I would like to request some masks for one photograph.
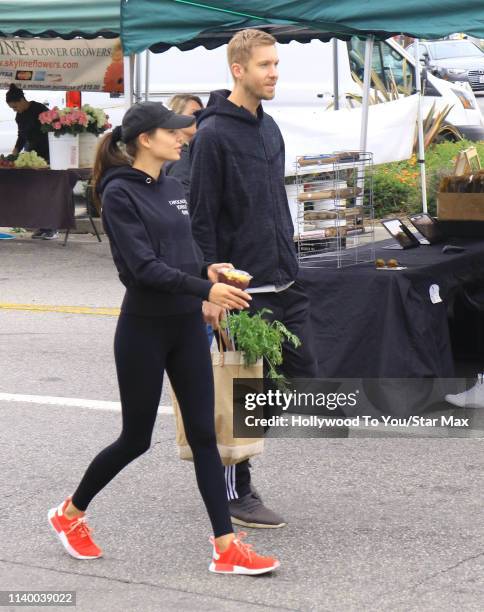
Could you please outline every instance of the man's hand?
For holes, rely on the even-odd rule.
[[[221,270],[225,268],[229,268],[233,269],[235,267],[230,263],[215,263],[208,266],[207,271],[207,276],[210,281],[214,283],[218,283],[218,274],[219,270]]]
[[[218,330],[220,326],[220,321],[225,317],[226,311],[222,308],[216,305],[203,300],[202,311],[204,319],[207,324],[211,325],[214,330]]]

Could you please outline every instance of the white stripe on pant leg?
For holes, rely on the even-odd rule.
[[[232,499],[231,494],[231,492],[229,486],[229,482],[228,478],[229,470],[230,466],[224,466],[224,472],[226,489],[227,499],[230,500]]]
[[[232,470],[233,466],[229,465],[225,467],[225,478],[226,482],[227,498],[230,500],[236,499],[236,494],[232,487]]]
[[[234,497],[236,499],[238,499],[238,494],[236,488],[236,465],[233,465],[232,468],[233,468],[232,473],[232,485]]]
[[[231,490],[231,499],[236,499],[236,493],[233,486],[233,474],[234,466],[230,464],[229,469],[228,477],[230,492]]]

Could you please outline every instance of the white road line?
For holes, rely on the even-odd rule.
[[[76,398],[57,397],[53,396],[34,395],[18,394],[0,393],[0,402],[9,402],[28,403],[46,405],[66,406],[70,407],[83,408],[108,411],[121,411],[121,404],[117,402]],[[158,414],[168,415],[173,413],[173,406],[159,406]]]

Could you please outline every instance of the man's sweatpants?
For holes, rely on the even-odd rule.
[[[252,313],[263,308],[271,309],[272,313],[264,316],[269,320],[279,320],[293,333],[298,336],[302,344],[296,349],[292,344],[284,343],[283,348],[283,363],[280,369],[284,376],[288,378],[317,378],[317,360],[313,342],[313,338],[310,321],[309,300],[300,282],[296,280],[288,289],[278,293],[253,293],[250,309]],[[228,500],[232,500],[240,498],[250,493],[250,483],[251,479],[249,461],[247,460],[238,464],[225,467],[225,476]]]

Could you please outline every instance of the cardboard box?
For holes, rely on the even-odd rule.
[[[441,192],[438,194],[437,211],[437,216],[439,220],[481,221],[484,221],[484,193],[445,193]]]

